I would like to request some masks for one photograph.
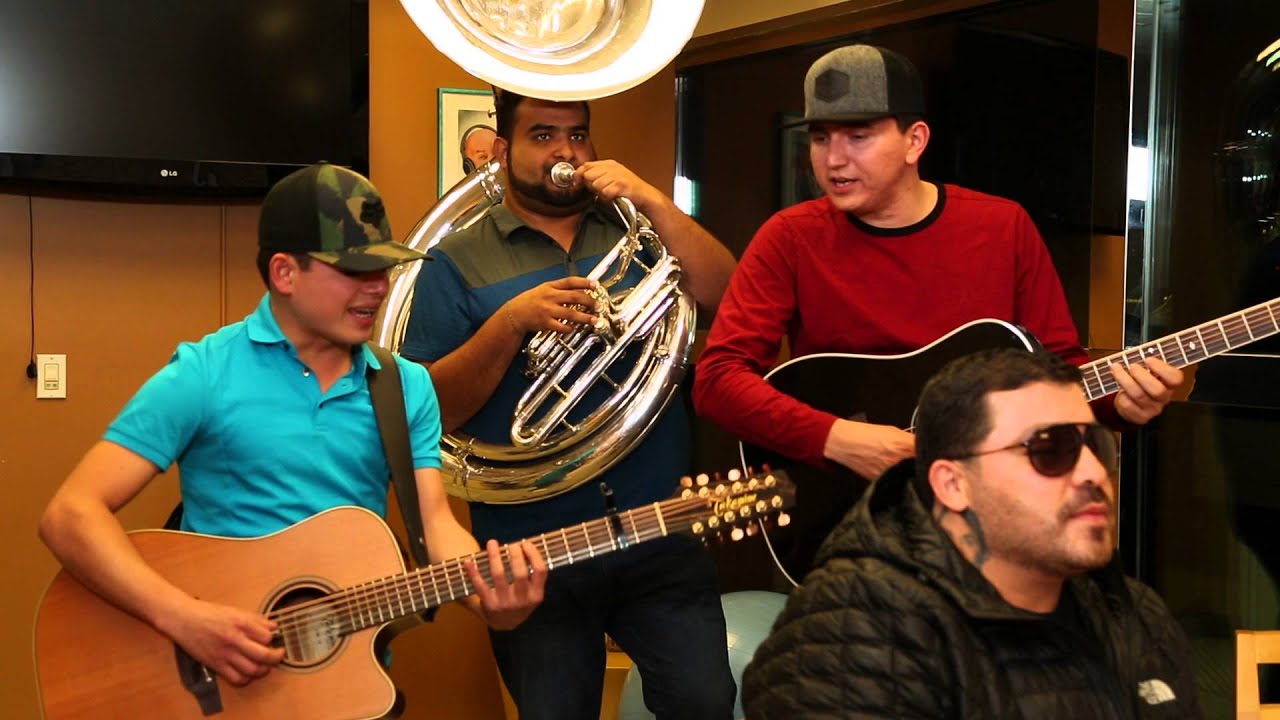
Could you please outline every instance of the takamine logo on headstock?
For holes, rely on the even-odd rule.
[[[696,536],[705,539],[725,539],[726,529],[731,542],[756,534],[759,520],[771,522],[781,527],[789,524],[790,518],[784,511],[794,505],[795,488],[785,474],[779,471],[770,471],[743,478],[742,473],[735,469],[722,478],[719,474],[714,478],[702,473],[695,478],[685,477],[681,479],[682,489],[678,496],[680,500],[698,502],[698,510],[704,517],[689,519],[688,530]]]

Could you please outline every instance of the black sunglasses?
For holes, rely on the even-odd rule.
[[[1117,453],[1115,438],[1111,430],[1099,424],[1072,424],[1053,425],[1036,430],[1029,439],[1008,446],[951,458],[959,460],[1025,447],[1031,466],[1039,473],[1047,477],[1060,477],[1069,473],[1076,467],[1083,447],[1087,445],[1109,473],[1116,469]]]

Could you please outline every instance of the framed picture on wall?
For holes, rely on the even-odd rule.
[[[802,125],[794,127],[779,127],[779,210],[804,201],[821,197],[823,193],[814,176],[809,158],[809,139],[807,126]],[[799,112],[785,112],[780,115],[779,126],[800,120],[804,115]]]
[[[439,119],[438,178],[438,192],[441,196],[477,167],[489,162],[493,141],[496,137],[493,96],[492,91],[470,89],[440,88],[438,94]]]

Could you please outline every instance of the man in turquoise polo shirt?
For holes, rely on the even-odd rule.
[[[108,600],[154,627],[228,682],[241,685],[263,675],[282,660],[284,650],[271,645],[275,623],[252,611],[194,599],[168,582],[137,554],[114,513],[174,462],[180,467],[186,531],[245,538],[274,532],[335,506],[354,505],[385,515],[389,473],[366,382],[366,368],[378,362],[366,344],[388,288],[387,269],[423,257],[393,240],[381,199],[368,180],[350,170],[322,163],[297,171],[277,183],[264,199],[260,221],[258,267],[268,291],[253,314],[194,343],[183,343],[166,366],[146,382],[58,490],[41,519],[39,533],[68,571]],[[403,386],[421,515],[432,562],[477,552],[477,542],[451,515],[439,476],[439,410],[430,378],[419,365],[397,358]],[[510,554],[511,582],[499,571],[490,586],[471,562],[465,568],[477,593],[463,602],[496,629],[514,628],[540,602],[546,577],[544,562],[530,544]],[[488,544],[490,567],[504,568],[496,543]]]
[[[460,428],[481,440],[508,444],[515,403],[529,384],[520,352],[531,333],[542,330],[565,332],[596,317],[572,306],[594,307],[586,276],[623,233],[608,203],[620,196],[630,199],[649,220],[671,253],[681,260],[686,289],[703,308],[715,308],[735,265],[728,250],[652,186],[614,160],[598,160],[590,137],[588,104],[547,102],[502,91],[497,97],[495,156],[507,169],[508,187],[504,200],[480,222],[439,242],[419,277],[402,354],[428,363],[440,400],[444,428]],[[643,676],[646,704],[661,719],[722,720],[731,717],[736,693],[728,662],[725,627],[714,561],[693,540],[671,536],[555,570],[547,582],[545,603],[515,631],[490,631],[499,668],[524,720],[596,718],[599,714],[605,661],[603,635],[607,632],[630,655]],[[690,426],[683,402],[672,402],[640,445],[604,475],[620,512],[669,497],[690,467]],[[516,539],[602,517],[608,510],[595,481],[553,497],[521,505],[471,504],[472,527],[478,538]],[[559,187],[549,177],[550,168],[563,160],[578,168],[570,187]],[[632,286],[642,275],[634,266],[614,290]],[[604,402],[598,394],[581,403],[593,410]]]

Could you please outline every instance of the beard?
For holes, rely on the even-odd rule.
[[[1086,528],[1083,537],[1077,536],[1065,546],[1060,546],[1058,561],[1063,569],[1078,574],[1102,568],[1112,559],[1116,545],[1116,510],[1114,500],[1097,484],[1090,484],[1079,489],[1075,495],[1060,511],[1058,517],[1058,528],[1068,528],[1071,517],[1088,505],[1096,503],[1106,505],[1108,520],[1104,526]]]
[[[1110,561],[1115,550],[1116,530],[1115,503],[1103,488],[1091,483],[1077,490],[1057,512],[1034,521],[1036,514],[1018,503],[1007,499],[974,499],[973,508],[982,521],[992,557],[999,557],[1015,565],[1041,573],[1068,578],[1101,568]],[[1108,522],[1104,525],[1086,528],[1072,527],[1071,517],[1091,503],[1101,503],[1107,506]]]
[[[1107,508],[1108,522],[1106,526],[1091,528],[1089,534],[1090,538],[1094,543],[1105,544],[1113,549],[1116,543],[1117,523],[1115,503],[1099,485],[1090,484],[1081,489],[1069,504],[1060,511],[1059,519],[1061,524],[1065,525],[1072,516],[1088,505],[1096,503],[1105,504]],[[1110,553],[1106,553],[1101,564],[1110,559]]]
[[[562,188],[549,186],[549,174],[544,173],[536,180],[525,177],[513,172],[509,172],[508,182],[511,189],[520,195],[528,205],[545,215],[561,217],[576,214],[592,202],[592,196],[583,185]]]

